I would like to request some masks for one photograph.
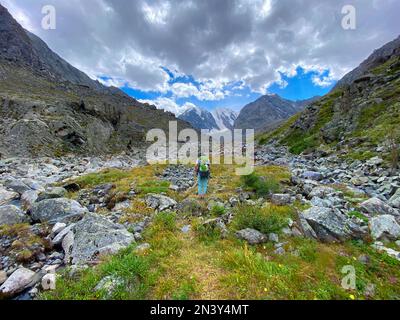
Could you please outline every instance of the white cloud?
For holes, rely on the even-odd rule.
[[[219,100],[226,96],[225,86],[235,82],[250,86],[254,92],[265,93],[269,86],[276,81],[285,86],[279,74],[279,70],[289,77],[293,77],[298,66],[308,67],[308,70],[330,70],[329,77],[317,76],[313,78],[315,85],[324,86],[339,78],[355,67],[375,49],[398,36],[400,25],[398,17],[400,2],[394,0],[378,1],[353,0],[352,4],[357,8],[357,29],[350,32],[341,28],[341,9],[347,0],[328,1],[312,0],[212,0],[192,1],[170,0],[131,0],[127,1],[113,0],[71,1],[55,0],[0,0],[25,27],[41,36],[50,47],[71,63],[93,76],[107,75],[117,82],[124,81],[139,89],[165,92],[169,91],[168,76],[159,66],[167,67],[177,75],[191,75],[200,86],[177,85],[172,89],[176,96],[194,95],[201,100]],[[40,28],[42,5],[55,5],[58,17],[56,30],[46,31]]]

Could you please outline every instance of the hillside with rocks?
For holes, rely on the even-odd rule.
[[[255,101],[245,106],[241,111],[234,124],[235,129],[254,129],[256,133],[272,130],[279,126],[283,122],[304,109],[308,105],[319,98],[316,97],[302,101],[291,101],[283,98],[276,94],[269,94],[261,97]]]
[[[168,131],[169,121],[178,121],[179,128],[191,127],[188,123],[176,119],[173,114],[158,110],[153,106],[141,104],[118,89],[103,86],[69,64],[56,54],[39,38],[23,29],[13,18],[4,7],[0,6],[0,157],[21,156],[61,156],[69,153],[90,154],[107,154],[133,150],[143,144],[146,132],[155,127]]]
[[[331,92],[306,108],[304,112],[297,114],[275,131],[263,133],[259,138],[261,143],[265,143],[274,141],[289,147],[290,151],[297,154],[304,153],[319,155],[335,154],[344,160],[367,160],[376,156],[380,156],[388,163],[397,168],[399,131],[400,116],[400,37],[392,42],[375,51],[368,59],[352,72],[345,76]],[[356,78],[346,85],[351,78]]]

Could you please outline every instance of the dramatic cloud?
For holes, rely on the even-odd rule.
[[[400,2],[396,0],[278,0],[199,0],[195,1],[167,0],[84,0],[0,0],[25,27],[42,37],[57,53],[93,77],[107,76],[115,83],[124,83],[134,88],[146,91],[171,92],[175,98],[194,96],[200,100],[219,100],[231,93],[225,87],[233,84],[243,87],[248,86],[254,92],[264,93],[273,82],[284,88],[288,83],[283,80],[281,74],[292,77],[299,66],[309,71],[315,71],[318,75],[313,77],[313,84],[323,87],[328,86],[355,67],[375,49],[398,36],[400,28]],[[45,5],[54,5],[57,11],[57,30],[43,30],[41,26],[41,8]],[[349,4],[355,6],[357,15],[357,30],[343,30],[342,25],[342,7]],[[174,75],[190,75],[197,83],[170,83],[170,75],[163,69],[173,70]]]

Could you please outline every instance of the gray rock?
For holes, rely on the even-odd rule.
[[[113,254],[130,245],[134,240],[134,236],[130,233],[122,226],[111,222],[103,217],[93,214],[87,214],[82,220],[75,224],[73,228],[74,238],[70,257],[72,261],[72,264],[85,264],[91,261],[96,260],[99,255],[106,254]]]
[[[82,207],[79,203],[73,200],[60,198],[61,199],[54,199],[44,200],[40,202],[34,204],[31,211],[31,216],[34,221],[47,222],[51,224],[54,224],[58,222],[64,222],[75,221],[83,217],[86,212],[86,209]]]
[[[21,181],[19,180],[11,180],[7,182],[6,182],[5,186],[9,189],[14,191],[21,195],[25,192],[31,190],[28,186]]]
[[[3,225],[11,225],[28,222],[29,220],[28,216],[22,211],[20,209],[13,205],[8,205],[4,206],[0,206],[0,226]]]
[[[94,290],[98,292],[99,291],[105,291],[106,295],[106,298],[112,297],[111,296],[117,288],[123,285],[124,285],[124,280],[121,278],[114,276],[108,276],[104,278],[96,285],[96,286]]]
[[[53,246],[56,246],[61,244],[65,236],[71,231],[74,226],[74,224],[72,224],[67,227],[63,228],[62,230],[57,233],[53,233],[56,234],[54,238],[53,238],[51,242],[52,242]],[[57,229],[59,228],[55,228],[56,225],[60,225],[60,223],[57,223],[53,229]],[[64,225],[66,224],[61,224]],[[59,230],[55,230],[57,231]]]
[[[55,188],[51,188],[44,191],[39,194],[37,201],[38,202],[45,200],[61,198],[63,198],[67,195],[67,191],[65,188],[59,187],[53,187]]]
[[[319,181],[323,179],[323,177],[322,173],[313,171],[307,171],[302,174],[302,178],[317,181]]]
[[[62,242],[62,247],[64,251],[64,263],[66,264],[70,264],[72,259],[71,260],[71,256],[74,244],[75,236],[74,238],[74,233],[71,231],[70,231],[63,237]]]
[[[269,241],[276,243],[280,242],[279,241],[279,237],[278,235],[274,233],[271,233],[268,235]]]
[[[309,195],[310,198],[316,197],[321,198],[325,198],[325,197],[335,193],[336,192],[333,188],[325,186],[318,186],[314,188],[313,188]]]
[[[0,271],[0,285],[2,285],[7,279],[7,273],[4,271]]]
[[[20,268],[13,272],[10,276],[0,287],[0,297],[12,297],[28,288],[33,286],[39,280],[36,276],[36,273],[28,269],[24,268]]]
[[[256,230],[248,228],[249,229],[244,229],[237,232],[236,231],[236,236],[240,239],[247,241],[249,244],[254,245],[264,243],[268,241],[268,237],[260,232]]]
[[[290,204],[291,202],[291,196],[288,194],[273,194],[271,198],[271,202],[276,205],[281,205],[281,206]]]
[[[53,273],[49,273],[45,275],[44,275],[41,282],[42,289],[45,291],[54,290],[56,289],[56,275]]]
[[[19,194],[15,192],[9,191],[1,187],[0,188],[0,206],[3,205],[7,204],[12,201],[19,198]]]
[[[284,248],[282,247],[277,247],[279,248],[275,249],[274,254],[280,255],[284,255],[286,252]]]
[[[377,198],[372,198],[360,204],[360,207],[362,211],[371,215],[371,216],[382,215],[396,215],[400,214],[396,210],[385,203],[381,200]]]
[[[23,209],[27,211],[31,209],[35,202],[37,201],[38,197],[38,192],[35,190],[28,190],[21,195],[21,201]]]
[[[177,205],[176,201],[168,197],[161,195],[155,194],[151,194],[146,197],[146,204],[151,208],[157,210],[162,211],[173,208]]]
[[[390,198],[389,203],[389,205],[395,208],[396,208],[400,209],[400,188],[399,188],[394,195]]]
[[[355,238],[360,236],[361,230],[357,230],[357,228],[346,216],[336,209],[330,208],[316,207],[312,207],[301,214],[302,218],[306,221],[311,228],[318,239],[325,242],[344,241],[351,238]],[[359,231],[356,234],[355,231]]]
[[[53,226],[52,231],[52,235],[56,235],[58,234],[68,226],[64,223],[57,223]]]
[[[372,237],[376,240],[386,240],[384,239],[393,240],[397,240],[400,236],[400,226],[392,215],[383,215],[372,218],[370,222],[370,228]]]

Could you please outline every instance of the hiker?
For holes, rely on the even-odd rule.
[[[208,157],[204,155],[197,160],[197,161],[195,169],[195,173],[198,178],[198,194],[202,200],[205,196],[207,192],[208,184],[210,177],[210,162]]]

